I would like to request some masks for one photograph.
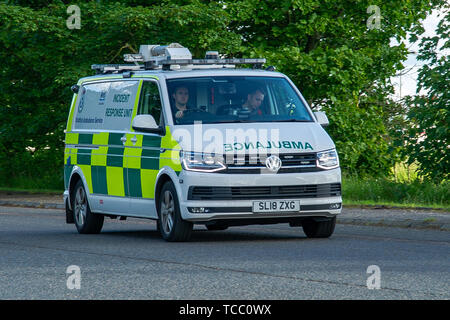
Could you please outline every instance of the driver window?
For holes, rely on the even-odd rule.
[[[156,122],[159,122],[160,126],[162,121],[161,112],[161,102],[160,95],[157,83],[152,81],[144,81],[142,87],[139,107],[138,114],[148,114],[153,116]]]

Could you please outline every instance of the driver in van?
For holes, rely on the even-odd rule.
[[[188,109],[187,103],[189,99],[189,91],[187,87],[185,86],[178,86],[180,87],[176,87],[175,91],[173,92],[172,96],[175,102],[175,108],[174,113],[175,111],[175,117],[178,119],[183,117],[184,116],[184,112]]]
[[[250,111],[250,115],[263,115],[263,111],[260,108],[261,105],[264,99],[265,94],[264,93],[262,89],[258,88],[256,88],[247,95],[247,100],[242,106],[242,107],[247,109]]]

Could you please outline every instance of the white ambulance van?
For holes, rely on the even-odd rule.
[[[97,75],[80,79],[72,88],[74,93],[65,133],[64,171],[66,218],[67,223],[74,223],[79,233],[100,233],[105,217],[125,219],[129,217],[155,219],[161,236],[168,241],[187,241],[191,236],[194,224],[203,224],[209,230],[223,230],[231,226],[286,223],[293,227],[302,226],[307,237],[330,237],[334,231],[337,215],[342,210],[341,175],[338,156],[334,143],[324,129],[328,122],[324,112],[312,112],[303,96],[288,77],[269,68],[263,69],[264,59],[220,59],[217,52],[207,52],[206,59],[193,59],[188,49],[175,43],[168,46],[142,45],[139,54],[125,55],[125,61],[131,63],[119,65],[93,65]],[[248,69],[235,67],[241,64],[252,67]]]

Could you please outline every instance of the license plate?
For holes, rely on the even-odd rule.
[[[266,200],[262,201],[253,201],[253,213],[276,212],[296,212],[300,211],[300,200]]]

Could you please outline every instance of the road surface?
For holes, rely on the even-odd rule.
[[[0,206],[0,299],[190,299],[194,300],[229,299],[263,299],[280,300],[303,299],[450,299],[450,235],[449,231],[411,229],[337,224],[335,232],[330,239],[307,239],[301,228],[292,228],[285,224],[258,226],[234,227],[224,231],[207,231],[204,226],[196,226],[191,241],[184,243],[169,243],[162,240],[156,230],[155,221],[129,218],[125,221],[105,219],[102,233],[97,235],[79,235],[74,225],[66,224],[63,210],[37,209]]]

